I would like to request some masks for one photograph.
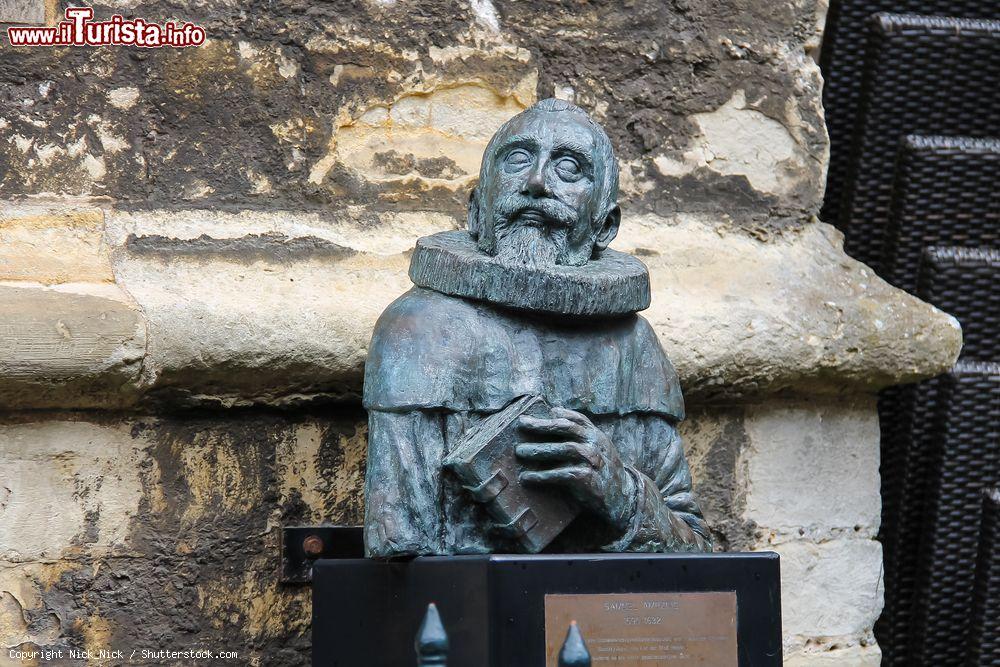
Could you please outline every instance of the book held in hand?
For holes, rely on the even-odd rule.
[[[442,461],[445,468],[452,471],[476,501],[482,503],[493,519],[503,526],[504,532],[517,541],[525,552],[536,553],[545,548],[581,511],[559,488],[544,486],[521,486],[518,476],[523,467],[515,455],[515,447],[522,441],[518,429],[518,420],[523,415],[544,418],[552,416],[547,402],[539,396],[528,395],[517,398],[501,410],[473,425],[463,436],[453,451]]]

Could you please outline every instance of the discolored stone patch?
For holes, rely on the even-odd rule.
[[[637,212],[725,211],[739,227],[780,227],[805,221],[819,207],[827,145],[822,119],[818,70],[808,54],[822,10],[812,1],[776,7],[761,0],[678,0],[666,3],[644,0],[623,7],[537,0],[497,5],[444,0],[425,2],[363,2],[328,5],[289,0],[276,7],[260,0],[236,5],[216,0],[167,10],[153,2],[128,3],[124,12],[150,20],[181,18],[206,26],[209,38],[203,47],[184,49],[8,49],[0,54],[0,79],[11,93],[0,105],[3,112],[0,197],[44,193],[108,196],[134,207],[244,206],[317,208],[357,205],[396,210],[437,210],[460,214],[467,190],[476,177],[482,145],[500,123],[538,98],[557,95],[582,105],[607,127],[622,161],[625,204]],[[98,19],[122,10],[114,1],[94,5]]]
[[[354,524],[361,521],[365,434],[362,413],[350,409],[326,416],[232,413],[93,420],[69,413],[40,421],[14,420],[0,425],[0,457],[6,464],[26,462],[16,484],[0,480],[0,618],[0,635],[5,647],[74,648],[140,648],[178,650],[195,647],[239,652],[239,664],[308,665],[310,589],[279,584],[279,528],[285,523],[336,522]],[[135,664],[163,664],[155,659]]]

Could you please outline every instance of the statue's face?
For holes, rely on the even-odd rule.
[[[517,117],[502,130],[490,163],[484,166],[484,179],[479,185],[481,198],[478,203],[483,209],[480,246],[503,261],[535,265],[567,264],[582,265],[588,261],[606,224],[600,218],[601,195],[594,130],[578,114],[554,112],[529,112]]]

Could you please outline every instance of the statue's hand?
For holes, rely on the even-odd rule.
[[[583,414],[565,408],[553,408],[551,420],[522,415],[519,426],[521,433],[531,440],[517,445],[515,452],[518,458],[532,467],[521,472],[519,479],[526,484],[551,484],[563,486],[573,497],[618,529],[624,531],[628,527],[636,483],[626,469],[613,442]]]

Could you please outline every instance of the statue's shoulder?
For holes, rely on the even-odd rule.
[[[393,301],[383,312],[376,323],[372,340],[381,336],[406,337],[415,335],[423,337],[432,336],[439,328],[454,324],[456,320],[473,324],[478,320],[478,305],[468,300],[449,296],[433,290],[420,287],[414,287]]]
[[[665,414],[676,420],[683,420],[685,413],[684,402],[679,378],[673,365],[664,351],[656,332],[648,320],[637,314],[631,322],[628,337],[632,353],[637,361],[630,380],[636,403],[639,409]]]
[[[658,364],[662,364],[669,368],[671,377],[677,378],[672,365],[663,349],[658,335],[651,324],[643,316],[636,314],[632,325],[631,336],[631,342],[638,349],[652,355],[656,360]]]
[[[651,324],[642,315],[636,314],[633,320],[631,320],[631,332],[635,342],[638,345],[654,347],[662,353],[662,347],[656,334]]]
[[[480,306],[474,302],[442,294],[429,289],[414,287],[387,307],[376,323],[369,348],[365,367],[364,406],[372,409],[401,410],[424,407],[438,407],[444,402],[444,396],[452,394],[456,376],[466,373],[481,353],[484,340],[490,337],[489,322],[480,315]]]

